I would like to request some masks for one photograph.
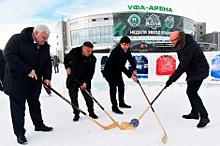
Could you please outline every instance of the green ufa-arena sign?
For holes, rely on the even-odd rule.
[[[138,5],[128,5],[128,10],[137,10],[150,11],[154,11],[169,12],[173,12],[172,9],[173,8],[162,6],[152,6]]]

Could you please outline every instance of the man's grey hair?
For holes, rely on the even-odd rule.
[[[34,31],[38,31],[40,33],[45,32],[49,35],[50,35],[50,31],[48,27],[46,25],[42,24],[41,24],[39,25],[38,25],[34,27]]]

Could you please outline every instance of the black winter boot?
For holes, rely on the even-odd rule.
[[[41,131],[46,132],[53,131],[53,127],[45,126],[47,125],[43,125],[39,127],[35,127],[35,131]]]
[[[124,103],[119,103],[119,107],[124,108],[131,108],[131,106]]]
[[[118,114],[123,114],[123,112],[118,109],[120,108],[116,107],[112,107],[112,111]]]
[[[196,115],[192,113],[191,113],[187,115],[183,115],[182,118],[187,119],[193,119],[198,120],[199,119],[199,115]]]
[[[27,144],[27,141],[25,136],[23,135],[21,136],[17,136],[17,141],[19,144],[23,144],[23,145]]]
[[[92,113],[88,113],[90,114],[88,115],[94,119],[98,119],[98,117],[94,112],[90,112]]]
[[[210,121],[210,119],[208,117],[206,118],[201,117],[201,118],[198,124],[197,125],[198,128],[201,128],[206,126]]]
[[[79,120],[80,116],[79,115],[75,115],[73,119],[74,122],[77,122]]]

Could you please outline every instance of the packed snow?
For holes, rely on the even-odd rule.
[[[220,130],[220,118],[219,114],[220,108],[219,104],[220,100],[219,95],[220,85],[219,81],[213,82],[204,82],[200,88],[199,93],[208,112],[211,121],[206,127],[198,129],[196,126],[199,120],[187,120],[182,118],[182,114],[188,114],[191,108],[186,93],[186,85],[184,81],[180,81],[172,84],[169,88],[165,89],[153,105],[155,112],[158,116],[161,123],[168,137],[166,145],[161,141],[165,133],[164,133],[154,114],[150,108],[140,120],[139,126],[133,130],[122,130],[117,127],[107,130],[105,130],[82,113],[78,122],[73,122],[73,114],[71,105],[54,93],[52,93],[52,96],[48,96],[43,87],[40,99],[43,119],[46,125],[51,126],[55,129],[51,132],[36,132],[29,115],[28,105],[26,105],[25,125],[26,133],[25,135],[28,141],[28,146],[37,146],[41,145],[46,146],[110,146],[118,145],[123,146],[131,146],[135,145],[140,146],[148,145],[153,146],[160,146],[164,145],[171,146],[196,146],[219,145],[220,141],[218,134]],[[120,124],[123,122],[129,122],[135,118],[139,118],[149,105],[139,85],[126,77],[124,77],[125,81],[125,102],[133,107],[130,109],[120,109],[125,113],[122,115],[116,114],[111,111],[111,106],[108,88],[108,84],[102,76],[100,72],[100,63],[98,60],[95,74],[92,83],[92,96],[103,106],[105,111],[110,114],[111,117]],[[9,100],[8,96],[1,92],[0,95],[0,146],[14,146],[19,145],[13,132],[12,124],[10,115]],[[52,80],[52,88],[68,100],[70,100],[65,84],[66,76],[64,67],[61,63],[59,67],[60,71],[57,75],[53,71]],[[163,88],[167,77],[162,80],[157,81],[157,79],[154,80],[140,79],[140,82],[143,87],[146,94],[151,102]],[[101,108],[95,103],[94,104],[95,113],[100,117],[96,121],[102,125],[107,126],[114,123]],[[79,91],[79,102],[80,108],[87,113],[87,108],[83,97]]]

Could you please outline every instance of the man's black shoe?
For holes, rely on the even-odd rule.
[[[90,114],[88,115],[94,119],[98,119],[98,116],[93,112],[94,113],[88,113]]]
[[[42,125],[44,126],[39,127],[35,127],[35,131],[41,131],[46,132],[53,131],[53,128],[48,126]]]
[[[79,115],[75,115],[73,119],[74,122],[77,122],[79,120],[80,116]]]
[[[197,125],[198,128],[201,128],[206,126],[210,121],[208,117],[206,118],[201,118],[198,124]]]
[[[187,115],[183,115],[182,118],[187,119],[193,119],[198,120],[199,119],[199,115],[196,115],[191,113]]]
[[[119,103],[119,107],[124,108],[131,108],[131,106],[124,103]]]
[[[118,106],[117,108],[112,108],[112,111],[118,114],[122,114],[124,113],[120,110],[119,110]]]
[[[23,145],[27,144],[27,140],[26,140],[25,136],[21,135],[23,136],[19,136],[17,137],[17,141],[19,144],[23,144]]]

